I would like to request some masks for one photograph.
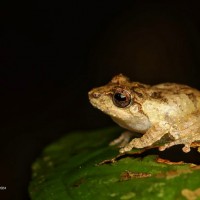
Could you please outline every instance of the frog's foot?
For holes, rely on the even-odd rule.
[[[119,147],[123,147],[128,144],[131,139],[133,135],[131,132],[127,131],[126,131],[124,132],[120,135],[120,136],[109,143],[109,145],[113,146],[114,145],[118,145]]]
[[[140,149],[145,147],[149,147],[154,143],[157,141],[159,141],[165,133],[166,132],[162,132],[159,128],[160,127],[154,126],[150,128],[143,136],[139,138],[135,138],[129,142],[126,146],[120,149],[120,153],[122,153],[132,150],[134,148],[140,148]]]
[[[192,143],[183,143],[183,140],[182,142],[180,141],[174,141],[172,142],[171,142],[162,146],[159,147],[159,150],[162,151],[163,151],[168,148],[172,146],[174,146],[180,144],[184,144],[184,147],[182,149],[183,152],[186,153],[190,152],[191,148],[190,150],[191,144]]]
[[[130,151],[134,148],[143,148],[146,146],[141,142],[141,138],[136,138],[134,139],[129,143],[127,145],[120,149],[120,153],[124,153]]]

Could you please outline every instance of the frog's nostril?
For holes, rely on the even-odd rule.
[[[102,95],[98,92],[93,92],[92,94],[93,98],[98,98]]]
[[[99,92],[95,91],[96,92],[90,91],[89,94],[90,97],[93,98],[99,98],[101,95]]]

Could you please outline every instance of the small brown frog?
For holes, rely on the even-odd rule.
[[[171,141],[158,148],[162,151],[172,146],[184,143],[183,152],[189,152],[192,143],[200,140],[200,91],[197,90],[185,85],[170,83],[165,83],[152,86],[136,82],[130,82],[128,78],[121,74],[116,76],[106,85],[101,87],[95,88],[89,92],[89,99],[92,105],[107,114],[120,126],[128,130],[118,138],[111,142],[112,145],[119,144],[126,144],[119,150],[122,153],[129,151],[133,148],[143,148],[151,146],[165,136],[169,137]],[[135,138],[130,141],[130,132],[136,132],[144,134],[139,138]]]

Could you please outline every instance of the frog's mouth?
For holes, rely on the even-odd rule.
[[[112,115],[113,114],[109,114],[110,107],[108,106],[107,105],[106,100],[102,99],[91,98],[90,101],[91,104],[96,108],[100,110],[106,114]]]

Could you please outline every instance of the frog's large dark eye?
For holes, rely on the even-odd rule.
[[[117,88],[114,93],[113,96],[113,102],[117,107],[124,108],[128,106],[129,104],[130,106],[131,100],[131,96],[130,92],[122,88]]]

